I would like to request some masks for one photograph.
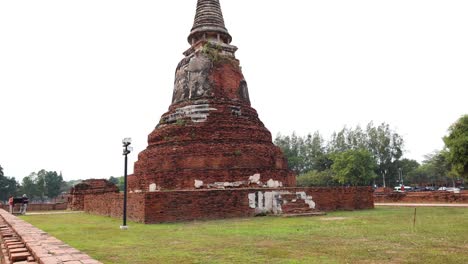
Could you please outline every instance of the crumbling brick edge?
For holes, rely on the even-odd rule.
[[[0,216],[7,224],[18,236],[39,264],[55,263],[58,264],[65,263],[95,264],[99,264],[100,262],[92,258],[88,255],[68,245],[54,237],[26,222],[11,214],[4,210],[0,209]]]

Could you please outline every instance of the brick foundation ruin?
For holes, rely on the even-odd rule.
[[[456,193],[445,191],[433,191],[431,192],[397,192],[379,193],[375,193],[374,196],[375,202],[382,203],[468,203],[468,191],[464,191],[460,193]]]
[[[353,209],[373,208],[372,189],[366,187],[358,188],[296,188],[296,179],[294,173],[288,169],[287,162],[281,150],[273,144],[271,134],[261,121],[255,109],[251,106],[247,83],[242,73],[240,62],[234,57],[238,47],[231,45],[232,38],[225,27],[219,0],[198,0],[194,24],[188,39],[191,48],[184,52],[185,56],[176,68],[172,102],[167,113],[163,114],[158,124],[148,137],[148,147],[140,153],[134,167],[134,174],[128,177],[128,217],[135,221],[149,223],[251,216],[258,214],[313,214],[320,210]],[[122,214],[122,194],[114,193],[93,192],[91,188],[81,191],[75,188],[70,207],[76,209],[82,208],[87,212],[118,217]]]
[[[127,217],[133,221],[149,224],[154,223],[228,218],[237,217],[249,217],[257,215],[295,215],[299,214],[306,215],[323,211],[368,209],[374,207],[373,190],[369,187],[357,187],[325,188],[252,188],[242,189],[188,190],[150,192],[129,194]],[[108,193],[108,194],[85,195],[84,209],[89,213],[114,217],[122,217],[123,194]]]
[[[68,198],[68,209],[76,211],[80,211],[84,210],[84,199],[85,195],[91,194],[96,195],[94,194],[113,193],[118,193],[119,191],[118,187],[114,184],[104,179],[89,179],[85,180],[71,188],[69,197]]]

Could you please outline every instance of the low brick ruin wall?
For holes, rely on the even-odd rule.
[[[89,194],[84,196],[84,211],[88,213],[114,217],[122,217],[123,213],[123,199],[124,195],[121,193],[105,193],[103,194]],[[127,204],[127,215],[128,219],[138,222],[144,222],[146,197],[142,192],[137,194],[129,194]]]
[[[128,195],[128,201],[127,214],[129,219],[137,222],[148,223],[187,221],[199,219],[213,219],[254,216],[258,211],[258,204],[253,206],[251,197],[260,195],[262,197],[268,193],[304,193],[313,200],[316,209],[323,211],[369,209],[374,207],[373,190],[369,187],[348,187],[344,188],[292,188],[270,189],[266,188],[198,190],[178,191],[166,191],[146,193],[132,193]],[[84,210],[89,213],[115,217],[122,217],[123,194],[107,193],[109,194],[86,195],[84,201]]]
[[[397,202],[404,203],[468,203],[468,191],[464,191],[460,193],[456,193],[444,191],[434,191],[430,192],[403,192],[381,193],[374,193],[374,199],[376,203],[393,203]]]
[[[74,248],[73,248],[54,237],[9,213],[7,211],[0,209],[0,245],[1,249],[0,254],[0,263],[5,264],[18,264],[22,263],[39,264],[65,263],[76,264],[103,264],[96,260]]]
[[[37,204],[33,204],[29,203],[28,206],[27,211],[47,211],[62,210],[66,210],[67,208],[67,204],[66,202],[64,203],[51,203]],[[7,211],[9,210],[9,205],[5,204],[1,204],[3,205],[0,205],[0,209],[3,209]],[[14,208],[14,212],[19,212],[20,206],[19,204],[16,204]]]

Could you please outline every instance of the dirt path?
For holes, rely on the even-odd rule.
[[[83,213],[83,211],[39,211],[35,212],[27,212],[26,215],[46,215],[63,214],[72,214]]]
[[[409,207],[455,207],[468,208],[468,204],[452,203],[374,203],[375,206],[390,206]]]

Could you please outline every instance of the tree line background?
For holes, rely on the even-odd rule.
[[[371,122],[364,128],[357,126],[353,128],[345,127],[339,131],[333,133],[327,142],[318,130],[306,136],[299,136],[295,134],[285,136],[280,134],[275,138],[274,143],[281,148],[287,159],[290,168],[297,173],[298,186],[340,186],[344,185],[357,186],[380,186],[393,187],[402,184],[416,186],[449,186],[462,184],[463,180],[468,178],[468,115],[464,115],[448,129],[448,135],[442,138],[445,143],[445,148],[426,155],[424,160],[421,164],[415,160],[404,158],[404,138],[385,123],[376,126]]]
[[[461,184],[464,179],[468,179],[468,115],[464,115],[448,129],[448,135],[442,138],[445,144],[444,149],[427,154],[421,164],[415,160],[404,158],[404,139],[386,123],[375,125],[371,122],[364,128],[357,126],[353,128],[345,127],[339,131],[332,133],[328,141],[317,131],[306,136],[299,136],[295,134],[284,136],[280,134],[275,138],[274,143],[282,149],[288,161],[289,167],[298,174],[297,181],[299,186],[341,186],[345,185],[356,186],[384,186],[391,187],[401,184],[403,179],[405,185],[420,186],[448,186]],[[0,164],[0,201],[6,201],[10,195],[18,196],[26,193],[32,201],[46,201],[59,197],[82,180],[63,181],[62,172],[41,170],[24,177],[21,183],[17,182],[15,177],[9,177],[4,175],[2,166]],[[112,177],[108,178],[123,191],[124,181],[123,177]]]

